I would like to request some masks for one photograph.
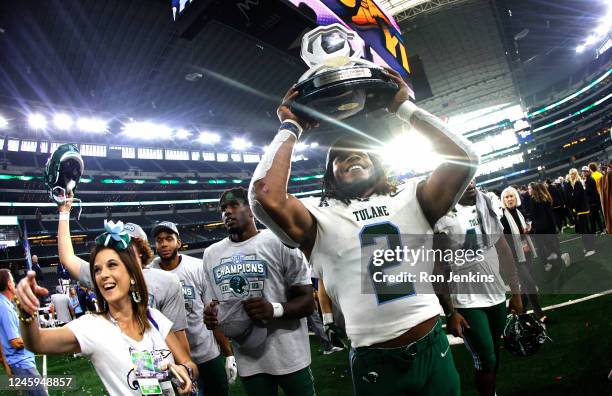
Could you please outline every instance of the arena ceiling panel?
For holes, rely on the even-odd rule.
[[[127,2],[118,0],[46,1],[33,0],[0,5],[0,52],[3,56],[0,77],[0,104],[15,105],[26,108],[35,104],[63,106],[138,118],[152,118],[160,120],[254,128],[274,128],[277,124],[275,109],[285,91],[306,68],[300,62],[220,24],[212,22],[192,41],[180,39],[174,33],[169,1],[136,0]],[[203,77],[189,82],[188,74],[201,73]]]

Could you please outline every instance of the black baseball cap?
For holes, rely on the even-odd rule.
[[[164,221],[159,223],[153,227],[151,235],[154,239],[161,231],[169,231],[177,235],[178,238],[180,238],[180,235],[177,228],[175,223],[167,221]]]

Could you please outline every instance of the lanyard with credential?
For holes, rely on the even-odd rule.
[[[134,345],[135,340],[124,333],[116,320],[109,314],[110,320],[118,329],[129,352],[131,361],[134,367],[134,372],[140,387],[140,391],[142,395],[157,395],[161,394],[168,395],[174,395],[166,373],[160,369],[163,363],[163,354],[157,350],[154,337],[150,335],[151,346],[150,353],[147,347],[143,348],[139,348]],[[149,311],[147,311],[147,317],[153,326],[159,331],[159,326],[151,316]]]

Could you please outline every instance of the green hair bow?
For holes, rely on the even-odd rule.
[[[131,238],[130,236],[124,228],[124,225],[122,221],[115,222],[105,220],[104,225],[105,232],[97,237],[96,236],[95,243],[98,245],[103,245],[107,247],[114,248],[121,250],[125,250],[129,246]]]

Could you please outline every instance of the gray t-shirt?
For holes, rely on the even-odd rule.
[[[290,249],[283,245],[279,239],[266,229],[258,234],[246,241],[234,243],[228,237],[210,246],[205,250],[203,259],[206,270],[206,278],[208,285],[206,298],[208,303],[214,299],[221,301],[263,296],[270,302],[286,302],[289,289],[293,286],[311,285],[306,259],[298,249]],[[267,322],[268,335],[262,347],[252,350],[243,350],[234,343],[234,351],[240,376],[249,376],[261,373],[276,375],[283,375],[295,372],[309,366],[311,362],[310,348],[307,330],[306,318],[300,319],[273,319]]]
[[[202,261],[187,255],[179,255],[180,261],[179,265],[175,269],[165,272],[175,274],[179,279],[182,285],[184,300],[185,302],[184,309],[187,313],[187,335],[191,351],[191,356],[194,362],[198,364],[203,363],[215,358],[220,354],[218,346],[212,332],[205,327],[204,320],[204,311],[205,307],[204,298],[206,291],[206,286]],[[156,257],[148,267],[160,269],[160,258]]]
[[[176,275],[158,269],[144,268],[143,274],[147,287],[149,295],[149,306],[157,309],[173,323],[172,327],[172,331],[179,331],[187,328],[187,320],[184,308],[184,303],[183,290],[180,281]],[[82,260],[79,277],[79,281],[89,288],[93,289],[93,284],[88,263]]]
[[[51,303],[54,305],[57,319],[62,322],[67,323],[71,321],[72,317],[70,311],[70,300],[67,294],[61,293],[57,293],[52,295],[51,296]]]

